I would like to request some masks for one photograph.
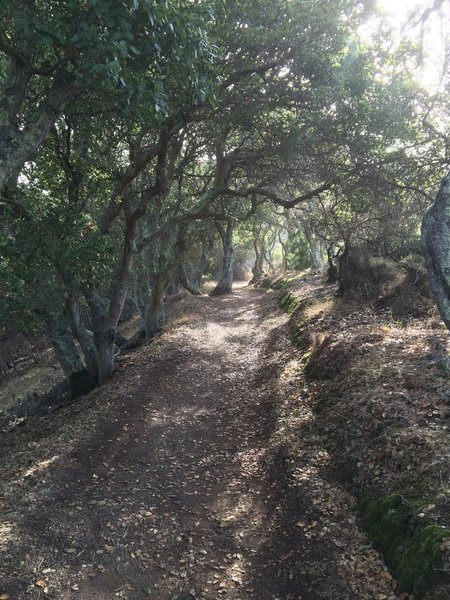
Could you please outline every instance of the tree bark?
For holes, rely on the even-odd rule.
[[[179,272],[179,281],[182,286],[189,292],[193,295],[197,296],[202,295],[201,291],[190,281],[186,271],[186,266],[183,258],[180,263]]]
[[[438,308],[445,325],[450,331],[450,173],[442,182],[434,204],[426,212],[422,221],[422,243],[432,291]]]
[[[258,239],[254,238],[253,242],[255,254],[255,260],[254,265],[252,268],[253,277],[249,283],[251,285],[258,283],[262,279],[263,275],[263,268],[264,254],[260,250],[258,243]]]
[[[115,330],[109,329],[105,329],[101,333],[97,338],[98,366],[98,375],[99,383],[103,383],[112,375],[115,364],[115,346],[114,342],[115,338]]]
[[[338,278],[338,271],[336,266],[333,262],[332,246],[327,248],[327,254],[328,268],[327,272],[326,283],[333,284],[337,282]]]
[[[68,320],[63,313],[53,313],[50,317],[49,321],[51,338],[57,359],[70,386],[72,397],[77,397],[87,392],[92,388],[87,371],[79,354],[73,338],[70,333]]]
[[[320,242],[317,239],[313,232],[310,224],[308,221],[304,221],[302,225],[305,237],[309,247],[310,260],[311,264],[311,269],[316,270],[320,269],[324,266],[324,262],[322,254],[322,250]]]
[[[0,193],[9,182],[15,182],[24,164],[28,161],[33,160],[39,148],[67,102],[75,94],[76,86],[69,80],[62,77],[54,81],[54,85],[47,93],[44,99],[31,115],[21,130],[10,121],[10,117],[5,110],[0,116]]]
[[[283,241],[281,234],[279,233],[278,237],[282,250],[282,264],[283,270],[287,270],[288,268],[289,246],[288,241]]]
[[[199,263],[194,277],[193,278],[193,284],[200,290],[202,285],[204,275],[208,266],[209,257],[214,245],[214,240],[212,236],[206,236],[202,238],[202,251]]]
[[[115,283],[111,288],[111,293],[107,299],[97,290],[91,290],[87,297],[87,301],[90,309],[93,331],[93,338],[97,350],[98,372],[98,383],[102,384],[112,375],[115,363],[115,342],[117,327],[123,308],[130,283],[131,271],[134,257],[136,250],[135,243],[137,231],[137,219],[132,215],[126,222],[125,236],[119,270]]]
[[[98,381],[98,353],[94,341],[93,334],[83,326],[80,316],[79,308],[73,299],[69,297],[66,301],[66,310],[72,334],[79,342],[85,361],[86,367],[92,387],[96,385]]]
[[[164,299],[168,284],[179,272],[180,266],[180,262],[186,249],[186,240],[187,230],[185,226],[180,226],[176,229],[172,229],[166,238],[162,239],[160,248],[154,247],[150,245],[146,247],[145,260],[158,266],[157,272],[150,275],[145,283],[146,306],[145,313],[145,323],[144,327],[146,339],[151,339],[154,335],[160,331],[165,322]]]
[[[166,286],[166,275],[161,275],[156,277],[152,285],[151,296],[147,304],[145,316],[145,335],[146,339],[150,339],[161,330],[165,322],[164,297]]]
[[[218,296],[232,293],[234,257],[233,240],[233,226],[231,222],[228,222],[226,231],[222,224],[218,223],[217,226],[222,239],[223,249],[223,260],[222,273],[219,281],[216,286],[210,294],[212,296]]]
[[[104,383],[111,375],[114,369],[114,350],[115,328],[111,326],[112,322],[110,318],[110,303],[109,299],[103,297],[99,292],[95,290],[90,295],[88,299],[93,330],[93,338],[97,350],[98,372],[98,380],[99,384]]]

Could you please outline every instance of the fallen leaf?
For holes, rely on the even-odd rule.
[[[46,580],[42,579],[37,579],[35,582],[35,586],[36,586],[43,589],[43,590],[46,594],[48,591],[48,583]]]

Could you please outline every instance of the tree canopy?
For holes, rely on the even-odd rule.
[[[217,248],[223,247],[223,265],[215,267],[219,282],[216,292],[230,292],[234,268],[233,233],[242,245],[241,263],[251,259],[254,279],[276,264],[318,267],[345,248],[365,244],[375,253],[394,256],[407,253],[417,242],[420,219],[448,166],[448,97],[430,92],[413,76],[419,47],[406,39],[395,50],[389,47],[389,33],[382,28],[367,42],[358,30],[376,11],[371,1],[286,0],[280,1],[179,0],[160,2],[148,0],[65,2],[30,0],[19,3],[5,0],[0,9],[3,27],[0,37],[0,207],[2,220],[0,246],[0,312],[3,326],[31,330],[44,325],[49,329],[58,358],[74,389],[105,381],[114,369],[117,328],[126,302],[132,302],[140,318],[143,335],[151,338],[164,324],[164,298],[169,288],[180,283],[196,294]]]

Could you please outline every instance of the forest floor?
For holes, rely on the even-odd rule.
[[[286,316],[277,306],[277,293],[239,287],[233,295],[221,298],[185,296],[172,306],[171,324],[158,339],[122,359],[113,378],[100,389],[47,417],[26,419],[20,428],[2,433],[0,475],[0,599],[104,600],[112,598],[168,600],[209,599],[300,600],[383,600],[409,597],[395,594],[395,581],[363,532],[357,516],[356,499],[339,484],[326,447],[326,433],[316,421],[313,411],[299,400],[302,352],[291,343]],[[289,444],[295,431],[295,457]]]

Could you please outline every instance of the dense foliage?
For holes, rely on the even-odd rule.
[[[3,327],[31,330],[45,323],[50,331],[57,356],[75,391],[78,381],[102,382],[113,372],[117,328],[125,303],[130,301],[140,317],[143,335],[151,338],[164,324],[164,297],[170,287],[180,283],[196,294],[206,271],[212,267],[220,277],[215,293],[231,292],[235,259],[233,237],[239,236],[239,263],[244,270],[252,267],[254,281],[277,266],[319,268],[342,251],[363,245],[379,256],[402,256],[417,246],[420,218],[448,165],[445,96],[431,95],[413,78],[415,48],[406,42],[394,52],[388,49],[388,34],[380,30],[369,45],[358,34],[358,27],[373,14],[372,2],[300,0],[201,1],[177,0],[163,3],[149,0],[66,2],[31,0],[19,3],[5,0],[0,9],[3,27],[0,37],[0,183],[2,224],[0,244],[0,314]],[[220,248],[221,266],[210,262]]]

